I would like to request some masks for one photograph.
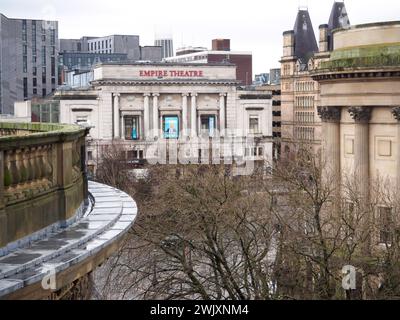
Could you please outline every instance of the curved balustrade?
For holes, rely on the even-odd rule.
[[[2,123],[0,125],[0,249],[11,242],[16,241],[57,222],[61,222],[70,219],[82,204],[87,195],[87,183],[85,173],[85,137],[88,129],[73,125],[25,123]]]

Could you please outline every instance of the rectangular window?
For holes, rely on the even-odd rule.
[[[259,118],[256,116],[250,116],[249,121],[249,131],[254,134],[259,133]]]
[[[24,99],[27,99],[28,97],[28,80],[25,76],[25,78],[23,78],[23,85],[24,95]]]
[[[33,72],[33,76],[37,76],[37,67],[33,67],[32,72]]]
[[[54,84],[56,83],[55,78],[51,78],[51,83]]]
[[[33,78],[33,87],[37,87],[37,78]]]
[[[42,34],[42,42],[45,42],[46,40],[46,35],[44,34]]]
[[[216,128],[216,124],[215,117],[214,115],[203,115],[200,117],[201,127],[201,133],[204,134],[209,135],[207,136],[212,137],[214,136],[214,132]]]
[[[23,55],[27,55],[27,46],[25,43],[23,46]]]
[[[51,45],[55,45],[55,29],[51,29],[50,32],[50,43]]]
[[[60,112],[59,107],[59,103],[53,103],[52,102],[50,111],[51,115],[51,122],[54,123],[59,123],[59,114]]]
[[[33,95],[37,95],[37,88],[33,88]]]
[[[42,65],[46,65],[46,46],[42,46],[42,53],[41,51],[42,59]]]
[[[125,115],[124,120],[125,140],[139,140],[140,138],[140,127],[139,123],[140,119],[139,116],[126,116]]]
[[[55,48],[53,45],[51,48],[51,55],[55,56],[54,55],[56,54],[55,49]]]
[[[164,138],[167,139],[178,139],[179,137],[179,120],[178,116],[164,116],[163,119],[163,126]]]
[[[23,73],[27,73],[27,56],[23,56]]]
[[[380,230],[380,236],[379,234],[380,243],[390,244],[392,240],[392,238],[390,228],[391,228],[393,223],[392,214],[392,209],[387,207],[379,207],[378,210],[379,210]]]
[[[55,76],[56,70],[55,72],[56,66],[55,61],[55,57],[51,57],[51,76],[54,77],[55,77]]]
[[[36,64],[37,62],[37,56],[33,56],[32,58],[33,64]]]
[[[92,161],[93,159],[93,152],[92,151],[88,151],[87,157],[88,161]]]
[[[43,104],[41,105],[40,106],[40,122],[49,123],[50,121],[50,105],[48,104]],[[45,89],[43,89],[43,93],[45,93]],[[43,96],[45,96],[44,94]]]
[[[45,97],[47,94],[46,90],[44,87],[42,90],[42,97]]]

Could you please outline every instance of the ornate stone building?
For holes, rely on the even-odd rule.
[[[323,143],[327,165],[334,173],[343,178],[355,174],[361,192],[364,197],[369,197],[372,183],[379,178],[390,181],[393,191],[396,185],[400,188],[400,21],[351,26],[349,29],[338,29],[333,32],[334,42],[334,50],[330,55],[330,59],[324,62],[313,73],[313,79],[319,82],[321,92],[319,112],[322,120],[322,131]]]
[[[94,68],[94,79],[89,90],[58,90],[52,99],[59,101],[60,123],[85,123],[91,125],[88,153],[89,164],[94,164],[96,158],[101,159],[101,147],[116,143],[125,149],[127,161],[142,163],[146,160],[153,162],[154,145],[168,142],[169,147],[176,142],[179,150],[183,150],[180,146],[200,138],[217,138],[225,147],[230,139],[245,140],[251,138],[243,150],[243,159],[259,161],[272,159],[272,99],[271,92],[249,91],[239,90],[236,78],[236,66],[229,64],[135,63],[103,63]],[[203,156],[201,149],[193,146],[187,155],[192,163]],[[217,158],[224,152],[222,145],[213,149]]]
[[[349,21],[344,3],[342,2],[335,2],[332,8],[328,24],[324,24],[319,27],[319,32],[320,42],[318,47],[309,13],[307,9],[299,9],[293,30],[287,31],[283,33],[283,55],[281,61],[281,98],[282,120],[282,152],[289,152],[292,141],[310,143],[318,147],[321,142],[321,124],[317,112],[317,107],[319,99],[319,93],[320,89],[318,83],[313,80],[311,76],[312,70],[329,57],[329,52],[333,47],[332,30],[339,27],[349,27]]]

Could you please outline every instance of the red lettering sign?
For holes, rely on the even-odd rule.
[[[159,77],[157,78],[164,77],[168,77],[191,78],[189,77],[197,78],[204,77],[203,71],[197,70],[188,71],[180,70],[170,70],[169,72],[165,70],[140,70],[139,72],[139,76],[142,77]]]

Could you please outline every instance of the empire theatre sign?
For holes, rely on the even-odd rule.
[[[159,78],[163,77],[184,78],[203,78],[204,76],[203,71],[201,70],[140,70],[139,72],[139,76],[142,77],[155,78],[155,77]]]

